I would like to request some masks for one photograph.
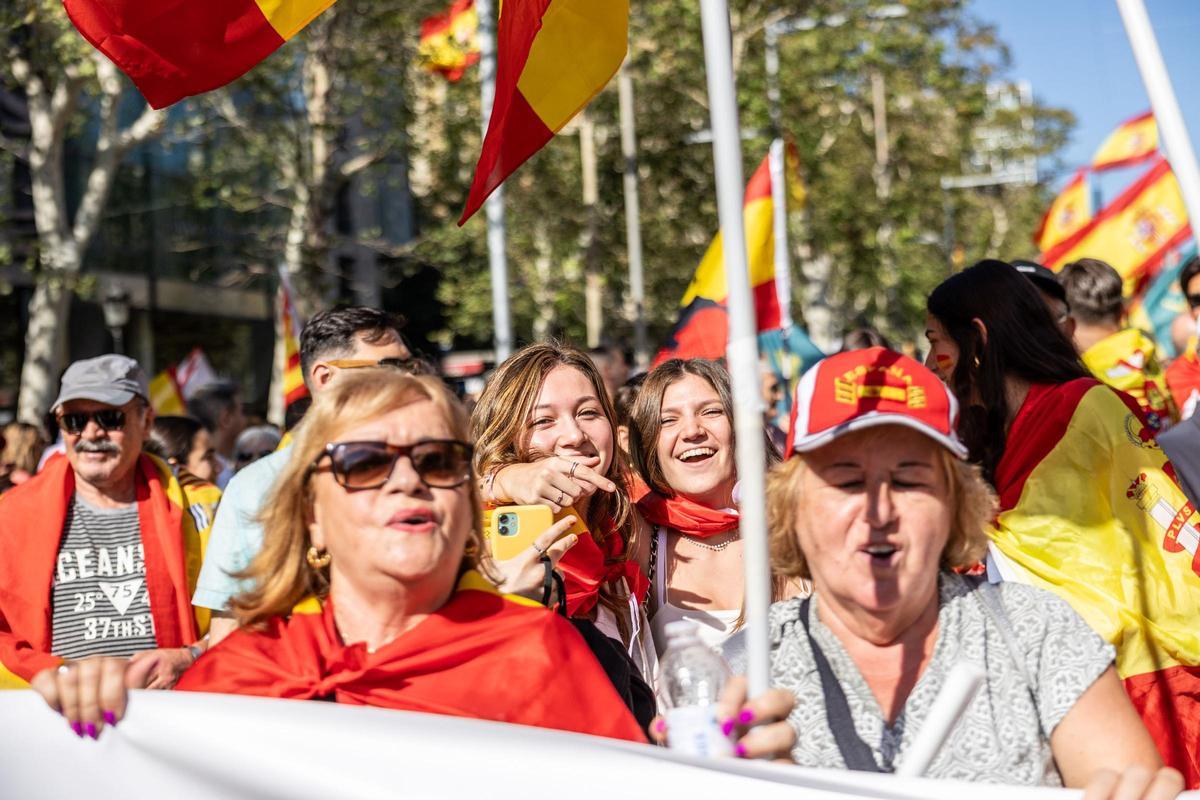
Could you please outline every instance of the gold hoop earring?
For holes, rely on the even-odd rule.
[[[306,560],[310,567],[317,570],[323,569],[329,565],[331,561],[331,556],[328,552],[320,551],[316,546],[311,546],[306,553]]]

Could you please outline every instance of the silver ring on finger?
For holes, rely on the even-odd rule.
[[[70,673],[70,666],[66,663],[62,663],[57,669],[57,673],[61,675],[66,675]]]
[[[560,489],[560,493],[557,499],[556,504],[562,507],[565,496],[565,491]]]
[[[536,542],[531,544],[531,547],[541,556],[545,556],[548,550],[541,548]]]
[[[577,470],[580,465],[579,462],[572,461],[570,470],[568,474],[568,477],[573,479]]]

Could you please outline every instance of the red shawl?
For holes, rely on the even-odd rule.
[[[669,498],[651,490],[636,504],[645,519],[654,526],[663,526],[695,538],[703,538],[721,534],[738,529],[740,522],[740,515],[736,512],[715,510],[678,495]]]
[[[205,654],[180,679],[176,689],[298,699],[331,699],[340,702],[538,726],[645,742],[640,728],[588,648],[570,624],[546,608],[525,605],[498,594],[475,573],[468,573],[448,603],[402,636],[371,654],[362,643],[344,645],[335,627],[332,602],[327,600],[321,613],[300,613],[272,620],[261,634],[239,629]]]
[[[649,581],[635,561],[625,560],[625,545],[620,533],[610,521],[604,522],[603,550],[592,535],[581,535],[579,540],[558,562],[557,569],[563,576],[567,597],[567,614],[572,617],[588,616],[597,604],[601,586],[607,582],[625,579],[631,592],[639,603],[643,602],[649,592]]]
[[[59,546],[75,486],[75,475],[67,457],[54,457],[36,477],[5,494],[0,504],[0,597],[0,665],[28,682],[40,670],[58,665],[62,660],[50,653],[52,639],[51,596]],[[185,647],[199,637],[190,601],[183,529],[185,517],[183,508],[169,499],[169,472],[164,475],[149,456],[141,456],[137,467],[136,495],[145,559],[145,579],[158,647]]]

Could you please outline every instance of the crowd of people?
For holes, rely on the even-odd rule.
[[[658,692],[667,625],[687,619],[737,673],[746,669],[746,624],[770,625],[772,690],[755,698],[734,678],[721,697],[720,720],[737,756],[887,773],[903,762],[954,665],[970,660],[987,676],[927,772],[930,777],[1010,784],[1087,787],[1091,797],[1168,798],[1199,780],[1200,708],[1189,719],[1155,716],[1184,691],[1144,665],[1196,667],[1200,660],[1171,630],[1195,628],[1200,599],[1190,498],[1200,483],[1200,418],[1189,415],[1200,389],[1195,336],[1165,371],[1148,334],[1122,327],[1121,280],[1104,262],[1084,259],[1055,274],[1032,262],[983,261],[943,281],[928,297],[926,363],[892,350],[874,331],[859,331],[798,380],[787,419],[764,413],[773,604],[769,620],[746,620],[732,393],[728,371],[717,361],[672,358],[633,378],[620,354],[549,342],[527,345],[497,366],[470,409],[406,343],[393,317],[370,308],[338,307],[315,314],[300,334],[301,366],[313,403],[287,435],[266,426],[247,427],[235,386],[214,385],[192,399],[189,416],[155,416],[142,366],[119,354],[75,362],[65,373],[52,410],[62,441],[38,462],[46,443],[34,425],[5,429],[5,490],[0,507],[0,687],[33,686],[78,736],[96,738],[126,716],[129,687],[335,701],[511,722],[650,743],[668,738]],[[547,506],[555,521],[523,551],[497,558],[483,532],[499,506]],[[1182,289],[1200,318],[1200,261],[1183,269]],[[1187,563],[1179,572],[1146,567],[1149,552]],[[773,407],[785,390],[776,377],[763,382],[764,406]]]

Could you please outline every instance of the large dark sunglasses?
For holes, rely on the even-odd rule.
[[[122,430],[126,422],[126,415],[124,411],[117,409],[105,409],[92,412],[78,412],[64,413],[58,417],[58,423],[61,429],[72,435],[81,435],[90,420],[94,420],[99,427],[106,432]]]
[[[310,474],[328,457],[334,478],[342,487],[353,490],[378,489],[386,483],[400,457],[407,456],[420,479],[428,488],[456,488],[470,479],[473,449],[469,444],[455,440],[426,440],[407,446],[394,446],[382,441],[357,441],[329,443],[311,465]]]
[[[1186,299],[1188,304],[1191,309],[1195,309],[1200,306],[1200,294],[1187,294]]]

